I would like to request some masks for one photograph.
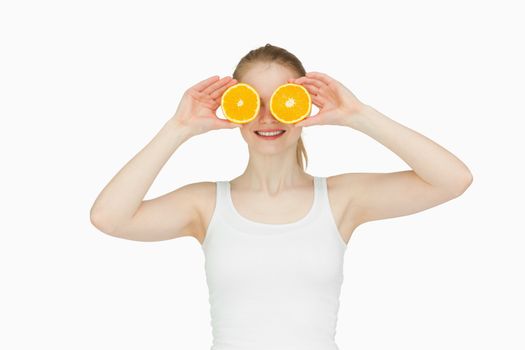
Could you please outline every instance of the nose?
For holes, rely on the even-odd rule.
[[[271,113],[270,108],[269,108],[265,106],[261,106],[259,111],[258,118],[262,121],[271,122],[275,122],[279,123],[279,122]]]

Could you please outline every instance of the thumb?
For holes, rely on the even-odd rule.
[[[307,118],[305,118],[300,121],[296,123],[294,123],[294,127],[301,127],[308,126],[311,124],[305,119],[309,119]]]
[[[321,112],[322,113],[318,113],[313,116],[308,116],[305,118],[296,123],[294,123],[294,127],[301,127],[301,126],[305,127],[315,125],[319,125],[320,123],[320,118],[325,114]]]
[[[220,123],[223,124],[225,128],[229,128],[232,129],[237,128],[243,126],[239,123],[235,123],[230,121],[224,121]]]

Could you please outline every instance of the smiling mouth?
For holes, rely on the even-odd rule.
[[[285,130],[280,130],[276,131],[269,132],[257,131],[253,132],[259,136],[267,137],[278,136],[283,134],[287,131]]]
[[[265,140],[268,141],[277,139],[281,137],[287,131],[285,130],[281,130],[281,132],[277,133],[271,133],[267,134],[263,132],[263,134],[262,134],[258,131],[253,132],[258,136],[256,137],[260,138],[261,140]]]

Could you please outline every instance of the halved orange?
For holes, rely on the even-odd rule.
[[[310,114],[312,102],[310,94],[301,84],[288,83],[280,86],[273,93],[270,100],[270,110],[273,116],[282,123],[290,124],[295,123],[305,118]]]
[[[238,83],[228,88],[223,94],[221,98],[221,106],[224,116],[229,120],[236,123],[247,123],[255,119],[259,113],[260,105],[260,97],[256,90],[248,84],[244,83]]]

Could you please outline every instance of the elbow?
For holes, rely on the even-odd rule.
[[[100,213],[95,212],[91,211],[90,214],[90,221],[92,225],[102,232],[111,235],[114,231],[114,227],[108,221],[103,219]]]
[[[454,190],[453,192],[455,197],[459,196],[462,194],[469,188],[473,181],[473,177],[472,172],[468,171],[456,181],[456,186],[454,186]]]

